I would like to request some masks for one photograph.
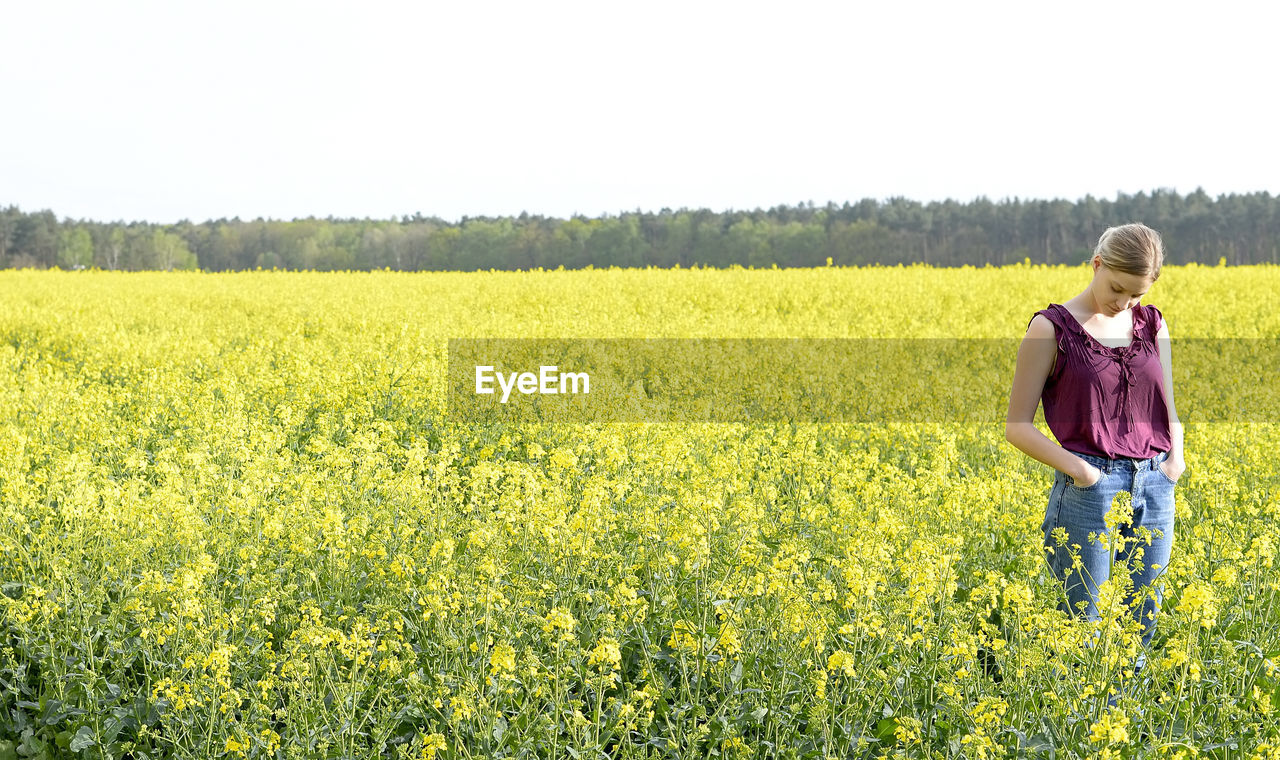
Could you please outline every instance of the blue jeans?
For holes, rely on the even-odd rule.
[[[1143,646],[1149,645],[1155,630],[1155,616],[1162,598],[1163,585],[1156,582],[1164,572],[1170,557],[1175,517],[1174,497],[1175,483],[1157,467],[1169,455],[1166,451],[1146,460],[1123,458],[1111,459],[1073,452],[1077,456],[1098,468],[1102,474],[1097,483],[1086,487],[1077,486],[1069,476],[1057,470],[1042,528],[1050,568],[1065,588],[1066,600],[1058,606],[1066,613],[1082,614],[1091,621],[1100,617],[1097,607],[1098,587],[1111,576],[1112,550],[1099,541],[1089,539],[1089,534],[1106,535],[1105,517],[1118,491],[1127,491],[1132,495],[1133,522],[1117,526],[1116,530],[1125,540],[1115,553],[1115,561],[1132,562],[1130,575],[1133,586],[1124,601],[1141,625]],[[1060,546],[1052,533],[1061,526],[1067,534],[1066,546]],[[1073,567],[1072,551],[1078,552],[1081,566]],[[1135,597],[1143,597],[1141,604],[1134,605]],[[1133,557],[1139,548],[1141,559]]]

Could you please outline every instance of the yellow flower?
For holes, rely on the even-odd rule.
[[[1113,534],[1117,527],[1132,524],[1133,513],[1132,502],[1132,495],[1126,491],[1119,491],[1115,496],[1111,505],[1104,517],[1104,523],[1109,534]]]
[[[473,715],[473,709],[467,700],[461,697],[454,696],[450,700],[451,720],[455,722],[467,720]]]
[[[280,736],[274,731],[270,729],[265,729],[260,732],[259,736],[266,748],[267,754],[272,754],[280,747]]]
[[[896,725],[894,733],[898,742],[904,745],[910,745],[919,742],[921,738],[923,725],[919,719],[902,716],[895,719]]]
[[[1206,628],[1212,627],[1216,621],[1218,612],[1215,596],[1211,586],[1198,580],[1188,586],[1183,592],[1181,600],[1176,608],[1178,612],[1186,614],[1195,622]]]
[[[588,664],[599,666],[602,672],[612,671],[619,667],[621,660],[620,650],[618,642],[612,638],[603,638],[589,655]]]
[[[555,607],[547,615],[542,629],[546,633],[557,635],[558,640],[567,641],[573,639],[577,624],[576,620],[568,610],[562,607]]]
[[[435,756],[438,751],[447,751],[448,749],[446,742],[442,734],[436,733],[423,736],[421,740],[422,744],[418,758],[421,760],[434,760]]]
[[[717,645],[724,656],[731,657],[738,655],[742,652],[742,647],[741,640],[736,627],[731,621],[727,621],[721,625],[720,633],[717,639]]]
[[[978,728],[988,732],[997,726],[1008,709],[1008,704],[1002,698],[982,697],[970,711],[970,716]]]
[[[696,653],[699,645],[698,639],[695,635],[697,628],[692,622],[681,620],[674,624],[673,631],[667,643],[670,647],[678,652]]]
[[[827,669],[834,672],[838,671],[849,677],[853,677],[856,673],[855,666],[855,657],[851,654],[843,650],[837,650],[828,657],[827,665]]]
[[[491,675],[510,675],[514,673],[516,667],[515,654],[515,649],[505,642],[500,642],[494,646],[490,655]]]
[[[1114,744],[1128,741],[1127,726],[1129,722],[1127,716],[1122,712],[1110,710],[1091,726],[1090,741],[1099,744]]]
[[[740,737],[734,736],[723,740],[721,743],[721,752],[723,757],[730,758],[736,758],[747,757],[751,754],[750,749]]]

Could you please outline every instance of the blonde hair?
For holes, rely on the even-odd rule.
[[[1140,223],[1132,223],[1108,228],[1101,236],[1093,254],[1101,258],[1101,264],[1115,271],[1151,279],[1153,283],[1159,276],[1164,256],[1162,238],[1158,232]]]

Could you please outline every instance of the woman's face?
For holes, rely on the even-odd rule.
[[[1153,284],[1151,279],[1116,271],[1102,265],[1100,257],[1094,256],[1093,263],[1095,274],[1090,287],[1095,301],[1104,316],[1111,317],[1138,304]]]

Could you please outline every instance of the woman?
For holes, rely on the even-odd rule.
[[[1150,644],[1163,589],[1155,582],[1168,562],[1173,538],[1175,485],[1185,470],[1182,432],[1173,401],[1169,331],[1158,309],[1138,303],[1158,278],[1164,255],[1160,234],[1141,224],[1129,224],[1105,230],[1092,257],[1093,279],[1084,291],[1062,304],[1053,304],[1034,315],[1019,349],[1007,417],[1006,439],[1021,451],[1056,470],[1042,528],[1050,567],[1067,592],[1063,608],[1097,620],[1098,587],[1110,578],[1112,559],[1130,563],[1132,585],[1126,600],[1141,625],[1143,646]],[[1132,494],[1132,520],[1109,535],[1106,516],[1118,491]],[[1040,400],[1055,444],[1032,423]],[[1091,533],[1109,540],[1090,540]],[[1113,558],[1112,544],[1121,544]]]

